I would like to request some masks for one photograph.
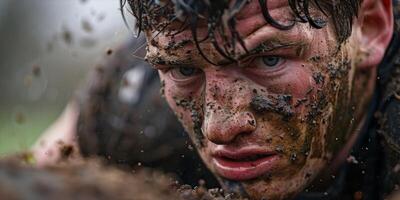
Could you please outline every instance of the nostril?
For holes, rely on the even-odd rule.
[[[257,125],[256,124],[256,120],[253,114],[249,112],[246,112],[245,114],[247,118],[247,126],[249,126],[248,129],[250,129],[251,132],[254,131]]]
[[[237,113],[230,117],[226,118],[223,120],[218,120],[217,118],[211,119],[206,120],[207,124],[205,124],[205,129],[207,137],[211,142],[218,144],[224,144],[232,142],[237,137],[242,135],[246,135],[250,134],[256,130],[256,121],[252,114],[247,112],[240,112],[242,113]],[[221,117],[223,116],[218,116]]]

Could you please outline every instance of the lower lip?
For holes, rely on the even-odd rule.
[[[278,161],[279,157],[278,155],[272,155],[253,161],[233,161],[218,157],[213,158],[214,165],[216,170],[221,176],[231,180],[240,181],[252,179],[256,178],[265,174],[271,171],[274,167],[276,162]]]

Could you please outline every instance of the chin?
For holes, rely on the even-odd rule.
[[[302,192],[309,186],[310,186],[319,174],[326,166],[326,162],[322,159],[318,158],[312,159],[307,159],[304,165],[298,168],[290,166],[279,171],[273,172],[270,174],[266,174],[259,177],[248,180],[236,181],[229,180],[217,174],[218,180],[219,178],[221,184],[226,191],[231,191],[237,189],[237,187],[232,187],[232,183],[236,183],[251,199],[258,200],[268,199],[269,200],[278,200],[291,199],[295,198],[298,194]],[[232,192],[238,192],[237,190]]]

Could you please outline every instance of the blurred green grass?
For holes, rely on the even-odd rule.
[[[0,156],[2,156],[29,149],[33,145],[36,140],[55,120],[61,111],[60,109],[42,109],[38,107],[37,108],[23,109],[12,109],[5,108],[1,109],[0,116]]]

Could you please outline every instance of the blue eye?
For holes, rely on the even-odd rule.
[[[179,69],[179,73],[184,76],[188,76],[187,77],[195,75],[197,73],[197,69],[189,67],[180,67]]]
[[[184,80],[189,79],[195,77],[196,77],[203,72],[199,69],[194,67],[178,67],[171,69],[171,72],[170,72],[173,79],[178,80]]]
[[[282,60],[282,58],[277,56],[263,56],[262,59],[263,64],[268,67],[274,67],[278,65]]]

